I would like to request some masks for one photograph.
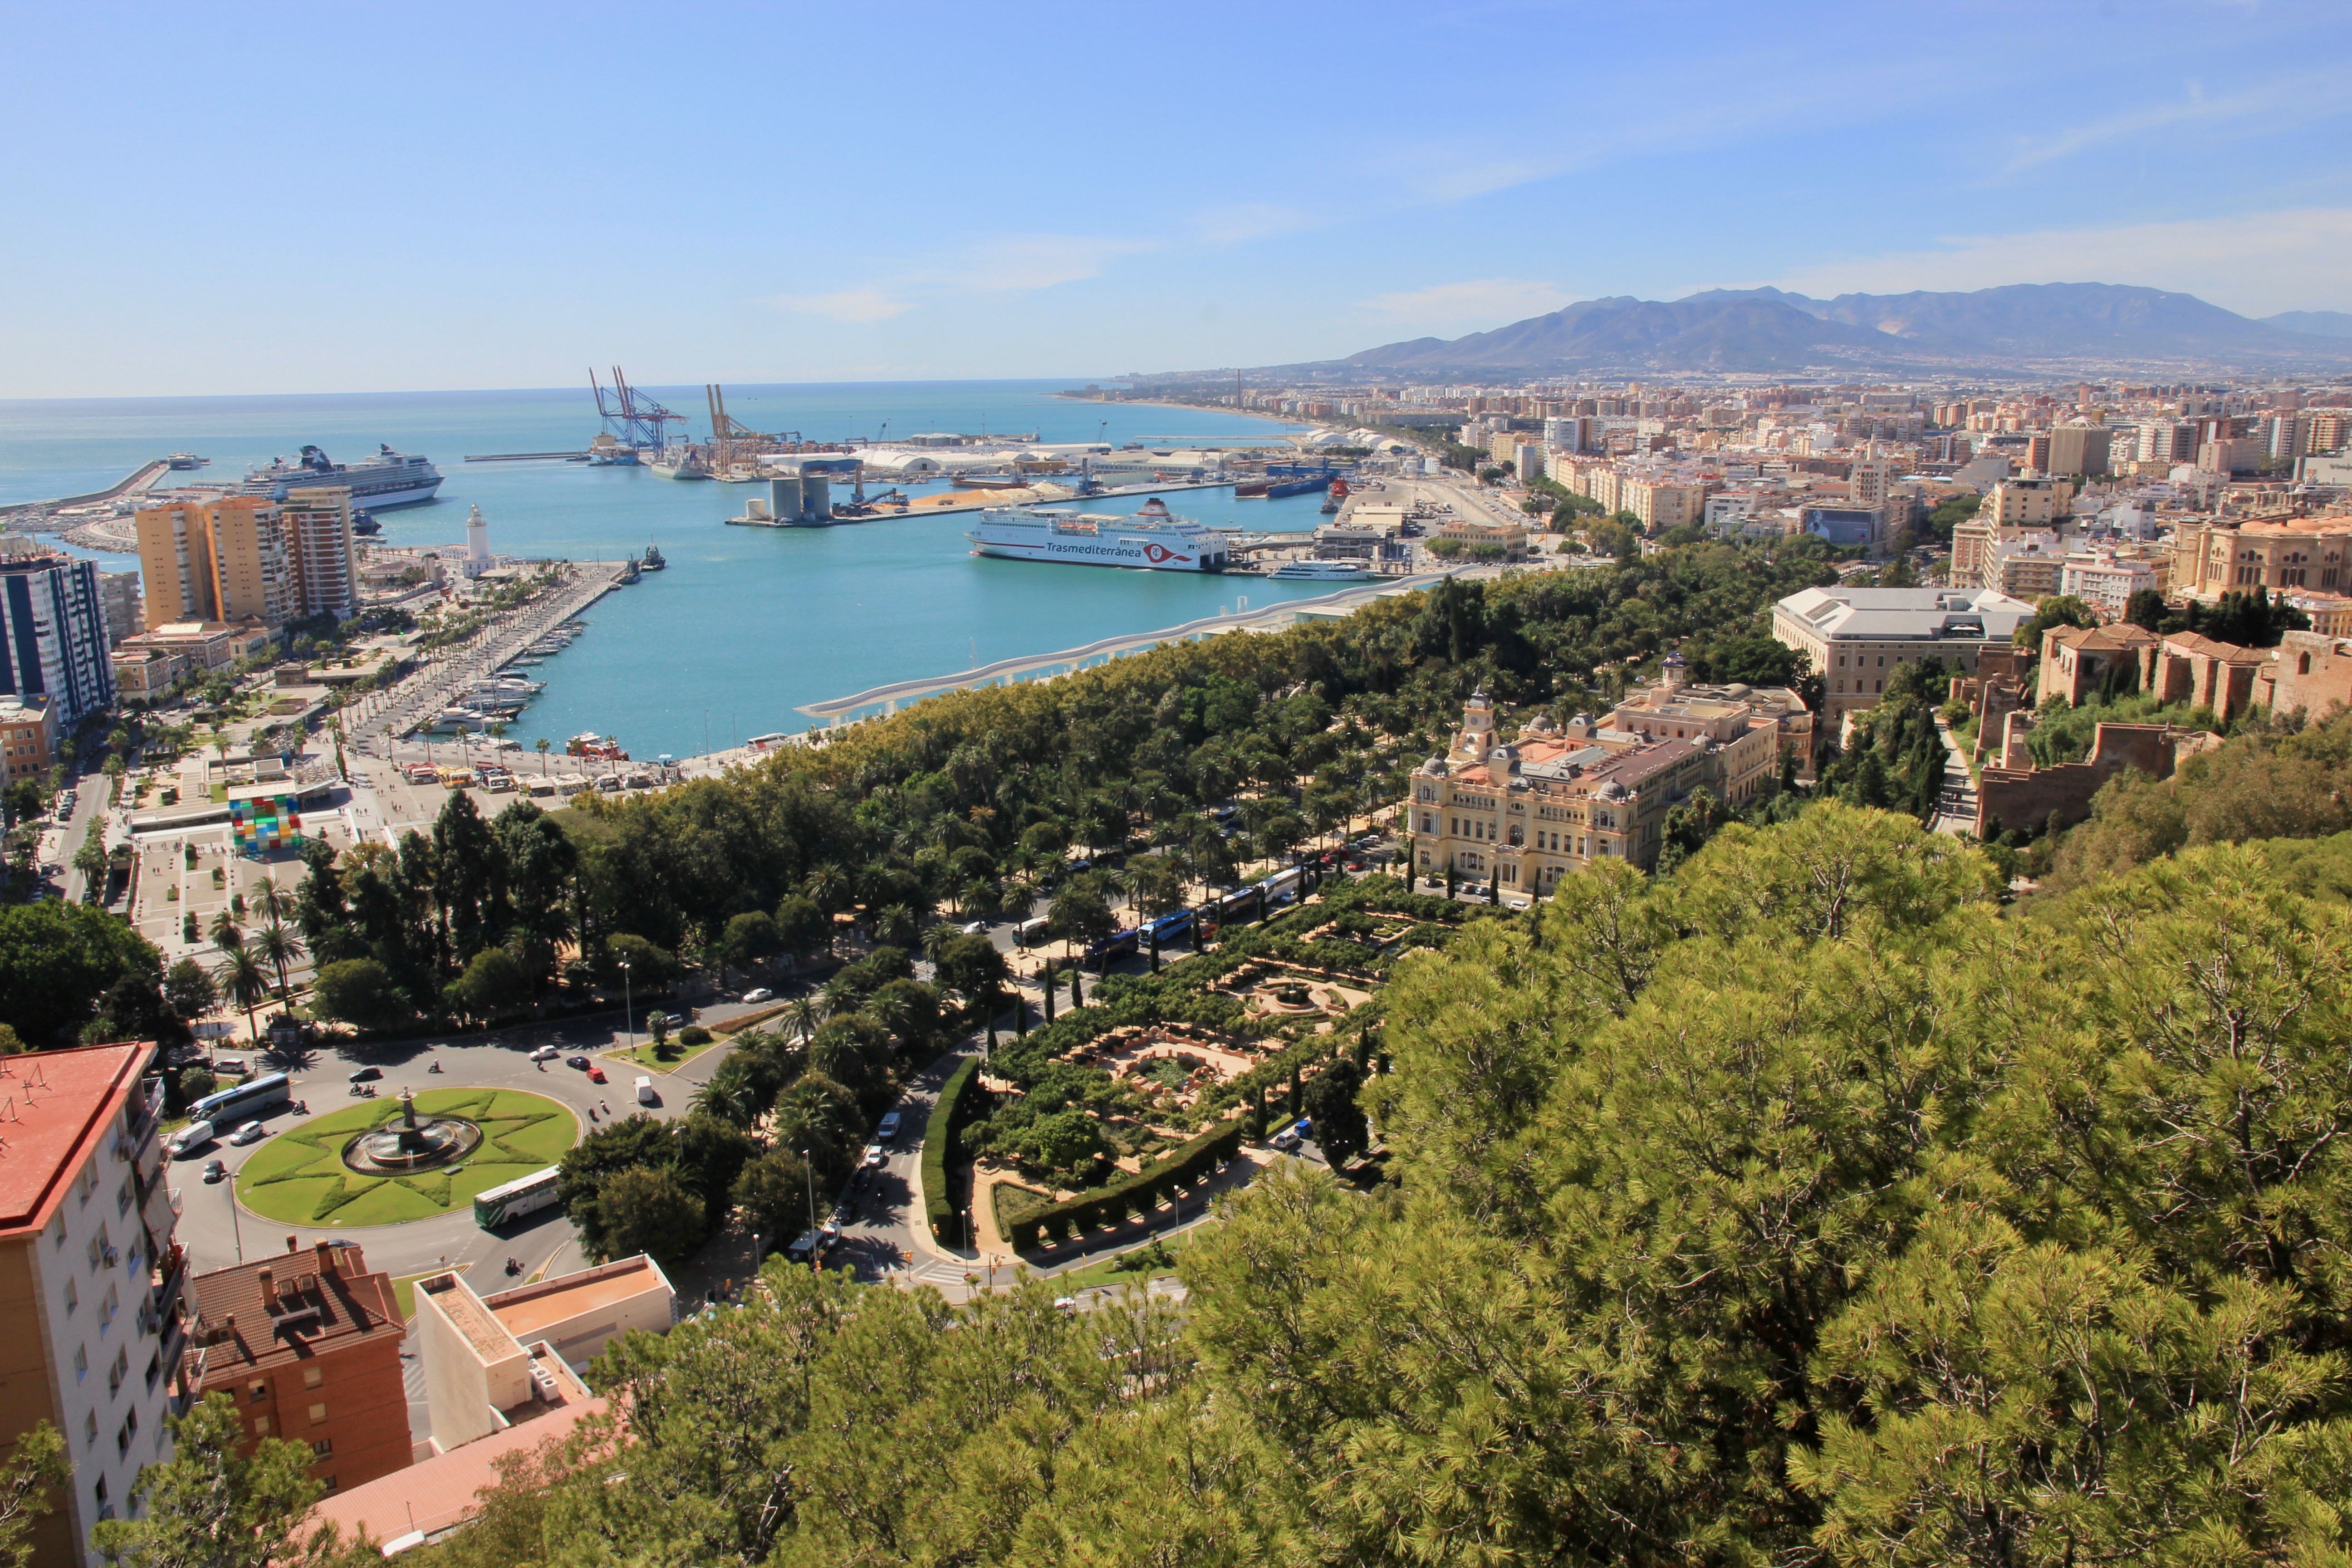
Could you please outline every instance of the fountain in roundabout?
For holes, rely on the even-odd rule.
[[[440,1115],[418,1119],[413,1091],[404,1089],[400,1095],[401,1113],[396,1119],[353,1136],[343,1147],[341,1162],[353,1172],[371,1175],[397,1176],[436,1168],[462,1158],[478,1147],[485,1136],[478,1124],[461,1117]]]

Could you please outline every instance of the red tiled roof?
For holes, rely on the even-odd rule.
[[[314,1527],[331,1522],[341,1528],[346,1540],[362,1532],[380,1543],[416,1531],[430,1536],[450,1529],[479,1511],[478,1492],[498,1483],[495,1463],[502,1456],[566,1436],[581,1420],[609,1408],[607,1400],[596,1398],[561,1409],[438,1455],[345,1491],[323,1498],[314,1506],[308,1522]]]
[[[141,1073],[153,1048],[144,1042],[26,1053],[0,1058],[0,1238],[44,1227],[64,1195],[68,1175],[86,1162],[89,1149],[102,1140],[139,1086]]]
[[[367,1271],[362,1252],[357,1246],[323,1243],[193,1277],[188,1285],[200,1316],[200,1331],[223,1331],[226,1336],[207,1346],[206,1381],[342,1351],[372,1338],[398,1340],[404,1333],[388,1274]],[[261,1276],[267,1271],[279,1297],[275,1312],[266,1305]],[[298,1291],[298,1282],[308,1277],[316,1280],[311,1289]],[[331,1258],[340,1268],[324,1267]]]

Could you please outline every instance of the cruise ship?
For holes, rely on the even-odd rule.
[[[332,463],[316,445],[305,445],[294,464],[278,458],[267,467],[251,469],[236,493],[283,500],[290,489],[316,486],[341,487],[351,490],[353,503],[373,511],[423,503],[433,500],[444,478],[425,457],[403,455],[383,445],[376,456],[348,465]]]
[[[1192,521],[1175,517],[1156,497],[1132,516],[1076,514],[1021,506],[983,510],[979,527],[966,534],[974,554],[1091,565],[1193,572],[1223,572],[1228,559],[1225,537]]]
[[[1369,574],[1362,563],[1355,561],[1323,559],[1303,559],[1286,562],[1269,574],[1270,579],[1286,581],[1340,582],[1363,580]]]

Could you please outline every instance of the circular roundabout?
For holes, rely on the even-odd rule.
[[[352,1226],[400,1224],[437,1217],[467,1205],[478,1193],[556,1163],[579,1138],[576,1114],[553,1099],[523,1090],[450,1088],[390,1100],[375,1099],[291,1125],[254,1152],[235,1176],[236,1197],[245,1209],[265,1218],[293,1225]]]

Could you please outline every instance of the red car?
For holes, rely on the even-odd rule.
[[[587,1071],[587,1078],[590,1082],[602,1084],[607,1081],[606,1076],[601,1067],[592,1065]]]

